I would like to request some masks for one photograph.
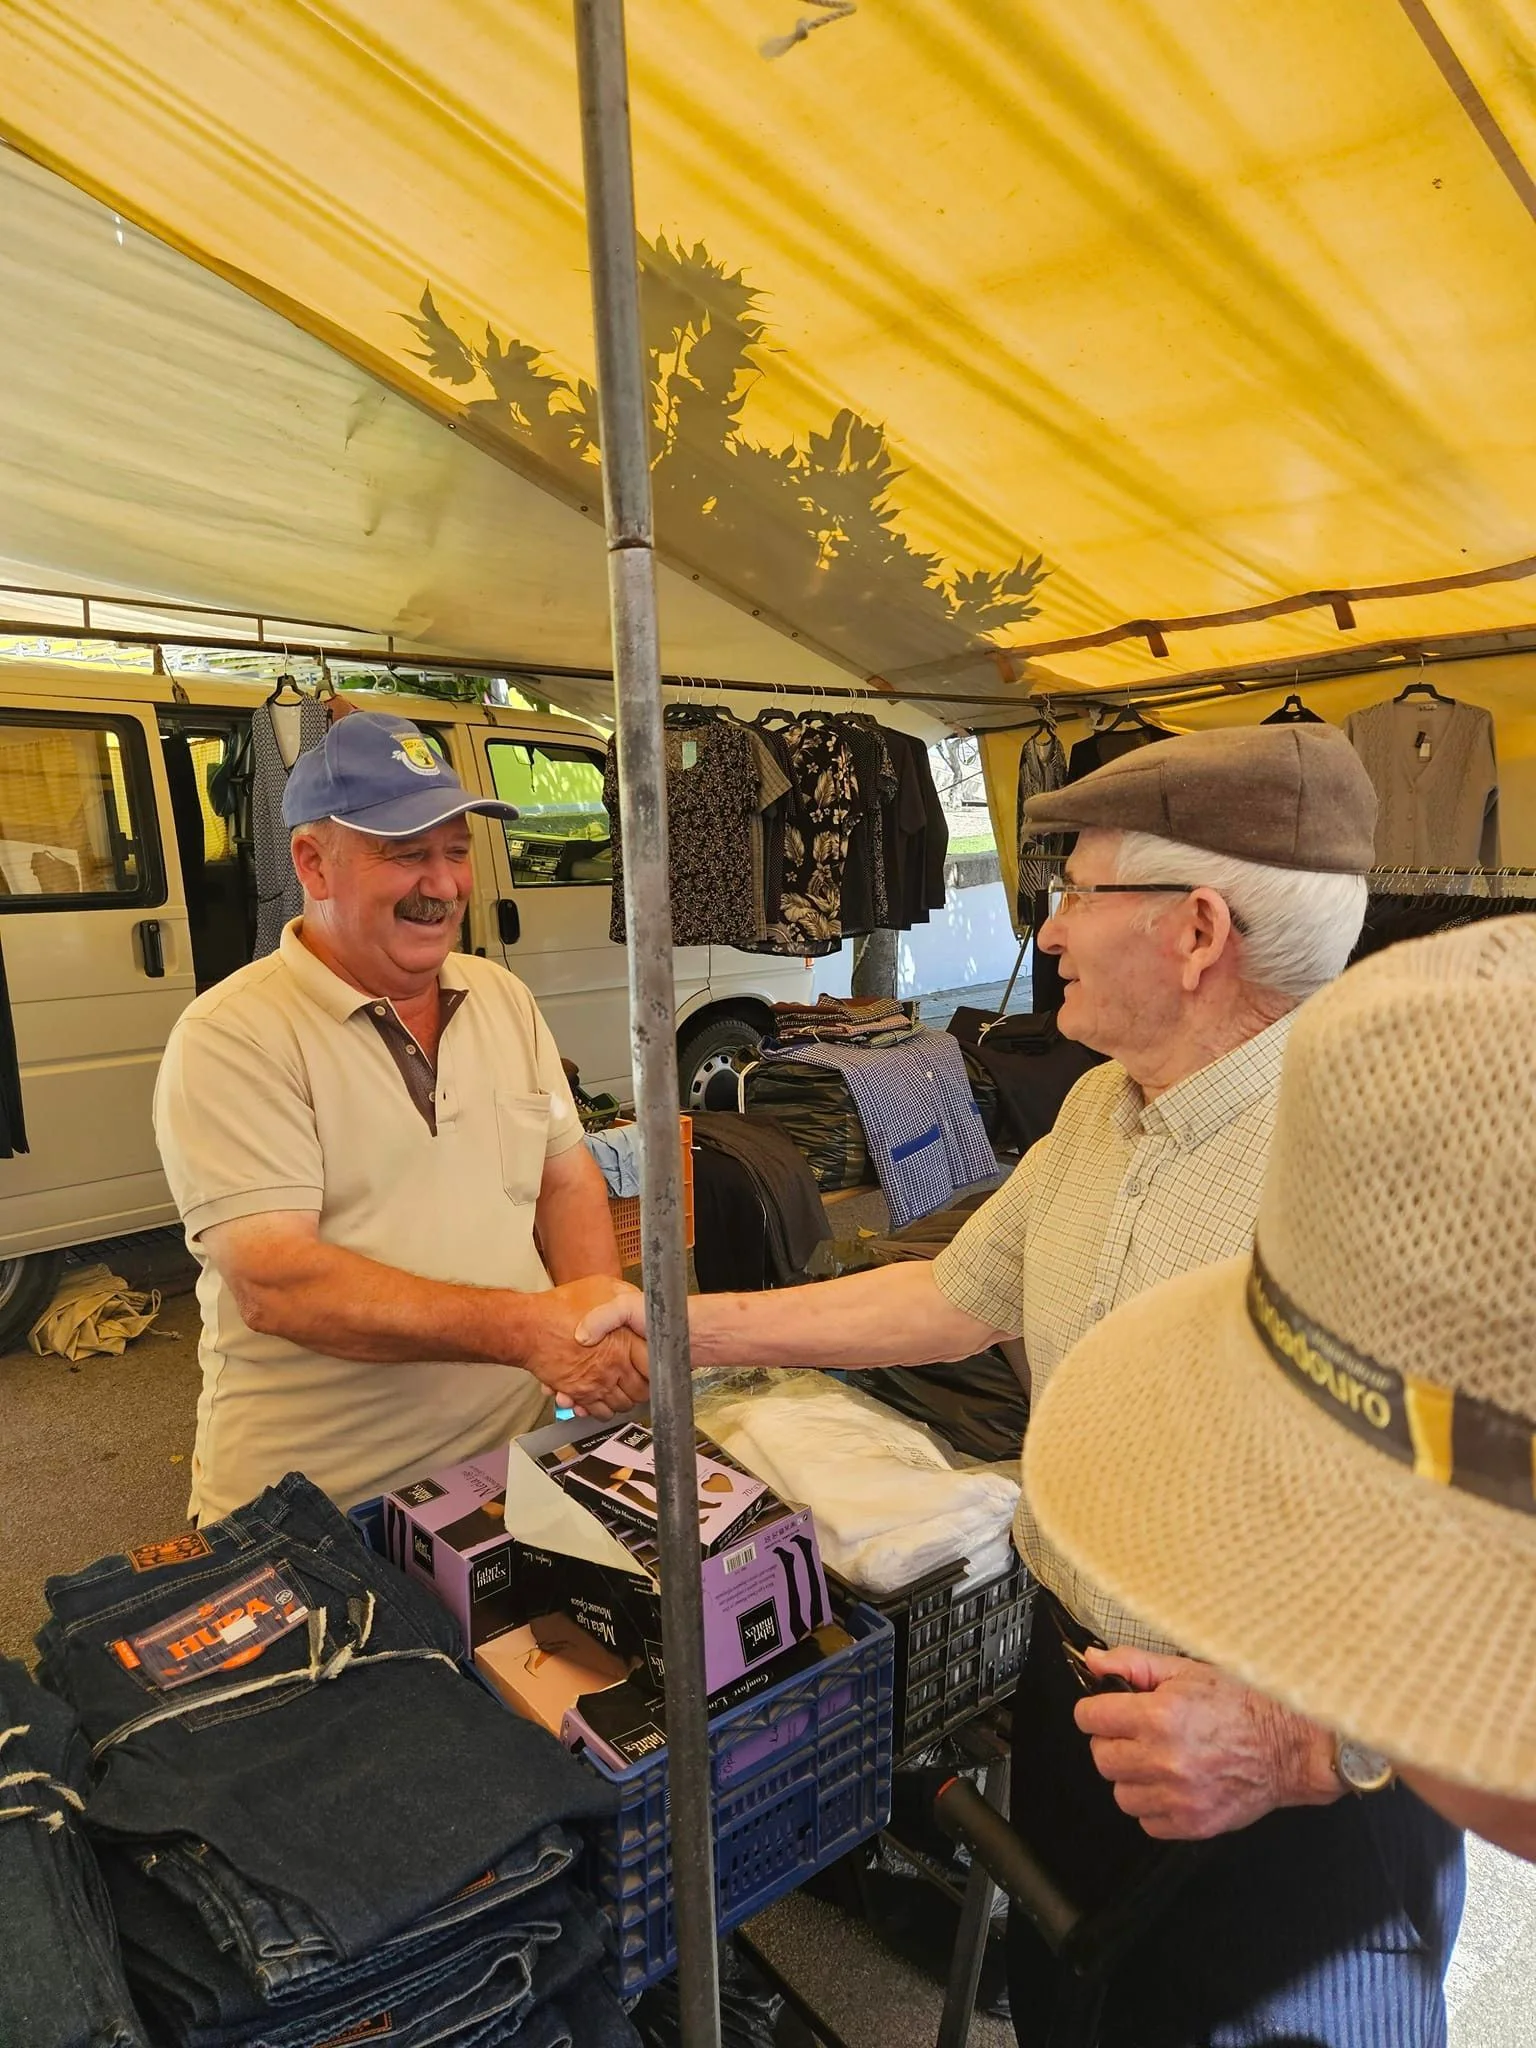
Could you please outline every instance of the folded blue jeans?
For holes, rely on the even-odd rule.
[[[611,1992],[601,1979],[587,1976],[564,1995],[532,2010],[515,2034],[515,2048],[640,2048],[640,2037]]]
[[[442,1941],[435,1952],[418,1957],[414,1965],[372,1975],[355,1965],[349,1968],[350,1983],[330,1983],[310,1997],[268,2007],[256,2018],[210,2027],[185,2024],[172,1997],[163,1996],[145,1975],[144,2003],[177,2048],[313,2048],[354,2033],[359,2039],[387,2033],[392,2048],[409,2048],[441,2038],[455,2041],[492,2021],[511,2029],[533,2004],[534,1978],[540,1954],[566,1939],[560,1919],[508,1928],[488,1926]],[[589,1950],[594,1962],[602,1950],[594,1933]],[[139,1958],[129,1957],[139,1983]]]
[[[26,2048],[145,2048],[146,2036],[130,1999],[110,1910],[92,1847],[81,1830],[81,1812],[88,1783],[87,1752],[74,1715],[64,1703],[39,1690],[16,1660],[0,1659],[0,1997],[0,2044],[26,2044]]]
[[[557,1880],[572,1861],[573,1843],[558,1828],[550,1828],[503,1859],[499,1866],[421,1921],[353,1963],[332,1963],[302,1975],[287,1970],[276,1983],[269,1969],[252,1978],[242,1944],[232,1940],[220,1948],[210,1939],[206,1918],[174,1887],[155,1883],[156,1872],[119,1854],[105,1854],[101,1863],[133,1977],[153,1985],[156,2008],[174,2011],[185,2028],[218,2030],[312,2001],[340,1998],[358,1984],[374,1985],[393,1974],[400,1975],[481,1935],[482,1922],[493,1931],[549,1921],[563,1913],[567,1888]]]
[[[46,1585],[51,1615],[39,1636],[44,1681],[74,1705],[92,1745],[98,1773],[87,1824],[101,1845],[167,1856],[167,1869],[189,1878],[189,1845],[207,1845],[196,1872],[199,1914],[214,1943],[230,1940],[232,1925],[278,1988],[332,1962],[355,1961],[420,1922],[549,1826],[611,1813],[616,1795],[546,1732],[509,1713],[456,1667],[459,1639],[452,1617],[427,1593],[363,1545],[344,1516],[301,1475],[292,1474],[226,1519],[199,1531],[167,1559],[111,1557]],[[277,1568],[308,1610],[306,1623],[271,1643],[253,1663],[162,1692],[111,1647],[215,1597],[263,1565]]]
[[[136,1933],[152,1944],[144,1949],[124,1931],[130,1967],[147,2009],[176,2048],[312,2048],[354,2032],[358,2039],[387,2034],[393,2048],[416,2048],[417,2043],[474,2039],[479,2028],[495,2023],[499,2040],[540,2000],[564,1993],[581,1975],[596,1970],[607,1945],[607,1930],[590,1905],[559,1880],[519,1901],[508,1902],[495,1917],[450,1930],[403,1959],[381,1949],[379,1956],[337,1971],[306,1998],[286,1999],[253,2015],[203,2024],[190,2017],[185,1985],[163,1961],[167,1923],[186,1911],[162,1895],[149,1895],[148,1909],[135,1916]],[[238,1991],[238,1974],[230,1970],[228,1990]]]

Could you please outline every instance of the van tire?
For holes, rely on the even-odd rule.
[[[678,1059],[680,1102],[684,1114],[710,1110],[736,1111],[738,1104],[734,1075],[757,1058],[764,1032],[746,1019],[732,1014],[715,1014],[679,1034]]]
[[[0,1261],[0,1355],[24,1347],[31,1328],[52,1300],[65,1257],[63,1249]]]

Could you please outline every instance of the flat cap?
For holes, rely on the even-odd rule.
[[[1361,760],[1341,730],[1320,724],[1214,729],[1141,746],[1077,781],[1026,800],[1025,823],[1035,833],[1100,829],[1142,832],[1252,862],[1305,870],[1365,874],[1372,866],[1377,796]]]

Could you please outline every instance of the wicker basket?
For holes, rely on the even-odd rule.
[[[627,1268],[638,1265],[641,1259],[640,1202],[637,1197],[610,1198],[609,1206],[622,1264]],[[694,1244],[694,1170],[691,1140],[692,1118],[684,1114],[680,1119],[684,1231],[684,1245],[690,1247]]]

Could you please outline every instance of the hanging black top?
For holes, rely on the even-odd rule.
[[[877,722],[866,714],[846,714],[837,722],[853,753],[862,810],[850,834],[840,905],[840,916],[844,937],[889,927],[890,912],[888,900],[883,813],[895,800],[899,784],[887,736]]]

